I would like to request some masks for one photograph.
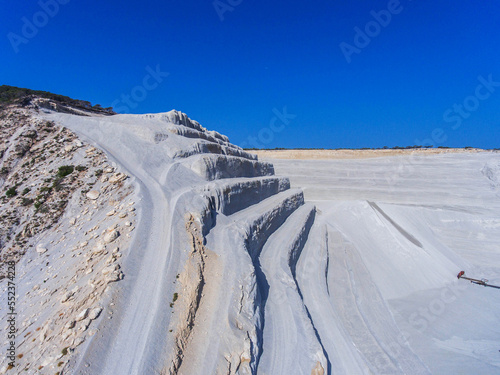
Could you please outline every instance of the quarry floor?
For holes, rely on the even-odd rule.
[[[500,285],[500,155],[494,152],[436,149],[416,152],[393,150],[304,150],[258,151],[259,158],[274,163],[276,174],[289,176],[292,187],[302,187],[306,201],[316,205],[318,213],[308,243],[326,235],[328,262],[319,252],[319,246],[306,246],[297,267],[297,276],[304,300],[332,366],[332,372],[359,371],[359,359],[338,358],[342,341],[353,344],[369,368],[360,370],[369,373],[473,373],[492,374],[500,372],[500,307],[499,290],[475,285],[456,278],[457,273],[463,269],[469,277],[486,278],[494,285]]]

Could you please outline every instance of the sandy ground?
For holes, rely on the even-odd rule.
[[[75,359],[63,372],[80,375],[195,374],[420,374],[499,374],[500,302],[497,289],[477,286],[455,277],[463,269],[471,277],[488,278],[493,285],[500,285],[500,153],[475,150],[432,149],[428,150],[282,150],[255,152],[263,159],[272,159],[276,176],[266,163],[258,163],[227,142],[223,136],[204,130],[180,113],[121,115],[102,118],[47,113],[46,118],[66,126],[89,143],[99,147],[136,185],[137,224],[130,246],[131,251],[120,260],[125,277],[114,289],[113,304],[105,305],[97,333],[76,348]],[[6,288],[0,296],[0,305],[6,304]],[[41,374],[55,373],[48,366]],[[82,276],[82,287],[91,288]],[[29,314],[40,306],[31,304]]]
[[[415,155],[430,155],[454,153],[476,153],[485,151],[480,149],[464,149],[460,148],[440,149],[437,148],[433,149],[391,149],[369,150],[352,149],[332,150],[300,150],[296,149],[278,150],[249,150],[250,153],[255,154],[264,159],[290,159],[305,160],[312,159],[317,160],[340,159],[360,159],[392,156]]]
[[[455,278],[460,270],[480,278],[486,278],[494,285],[500,285],[500,179],[500,154],[492,152],[477,152],[456,154],[399,156],[343,160],[318,160],[272,159],[277,176],[290,176],[291,187],[302,187],[306,201],[314,204],[318,212],[296,268],[297,284],[331,367],[326,373],[339,374],[473,374],[498,374],[500,369],[499,352],[499,314],[498,289],[481,287]],[[269,312],[264,329],[264,342],[275,336],[274,348],[294,340],[293,333],[272,322],[279,315],[288,323],[283,310],[272,311],[273,306],[290,305],[291,299],[276,302],[273,296],[274,280],[269,276],[270,294],[265,307]],[[266,361],[265,343],[261,369],[272,369],[269,374],[285,373]],[[284,363],[289,363],[291,357],[280,355],[277,349],[270,349]],[[260,259],[264,267],[269,266],[264,252]]]

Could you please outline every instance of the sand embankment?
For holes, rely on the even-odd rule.
[[[335,150],[329,149],[322,150],[306,149],[267,150],[248,150],[250,153],[258,155],[259,158],[280,159],[297,159],[304,160],[311,159],[315,160],[336,159],[361,159],[394,156],[410,155],[414,154],[421,155],[432,155],[448,153],[473,153],[484,152],[485,150],[473,148],[474,149],[452,148],[434,148],[430,149],[376,149],[378,150],[346,149]]]

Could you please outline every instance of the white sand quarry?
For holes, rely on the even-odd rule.
[[[273,165],[229,143],[227,137],[206,130],[183,114],[174,111],[162,114],[85,117],[53,113],[43,114],[101,149],[129,176],[136,187],[136,228],[120,265],[126,278],[112,285],[112,299],[103,304],[105,317],[112,310],[112,319],[100,319],[96,334],[79,346],[63,374],[268,374],[494,374],[500,372],[500,291],[471,284],[455,277],[459,271],[500,285],[500,154],[486,152],[455,154],[389,156],[375,159],[329,160],[272,160]]]
[[[494,374],[500,372],[500,291],[457,280],[456,274],[463,269],[468,275],[489,279],[490,283],[500,286],[500,157],[498,153],[482,152],[426,156],[409,154],[404,156],[357,160],[273,160],[277,175],[289,175],[292,185],[303,187],[306,201],[316,205],[317,213],[311,233],[297,265],[297,279],[304,301],[330,362],[332,373],[373,373]],[[265,331],[275,329],[266,325]],[[264,354],[267,347],[264,340]]]

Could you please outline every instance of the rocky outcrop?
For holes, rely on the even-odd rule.
[[[0,179],[2,214],[0,218],[0,255],[2,262],[0,277],[6,276],[6,262],[15,262],[18,293],[16,304],[18,336],[16,370],[44,374],[63,373],[75,354],[75,350],[93,339],[103,318],[104,306],[110,297],[110,283],[122,280],[125,275],[119,264],[122,254],[126,252],[135,223],[134,202],[131,198],[134,190],[133,186],[124,182],[127,175],[121,171],[117,177],[105,154],[78,137],[68,129],[49,121],[37,118],[36,114],[18,106],[10,106],[1,111],[0,129],[4,146],[0,165],[4,173]],[[0,373],[8,372],[8,364],[0,362]],[[111,267],[110,273],[101,271]],[[108,181],[108,175],[116,180]],[[107,215],[111,208],[114,214]]]

